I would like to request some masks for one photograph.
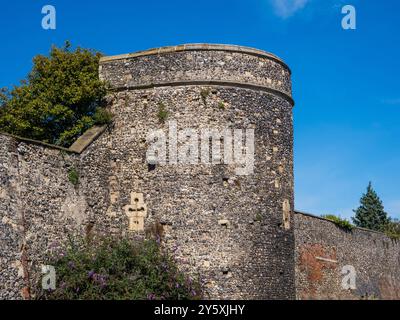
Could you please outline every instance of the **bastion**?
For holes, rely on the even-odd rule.
[[[295,297],[294,280],[294,240],[292,224],[293,200],[293,158],[292,107],[290,71],[284,62],[272,54],[259,50],[237,46],[195,44],[155,49],[132,54],[102,58],[100,65],[100,75],[113,89],[111,108],[115,116],[113,131],[98,140],[93,148],[84,156],[91,167],[100,167],[94,162],[105,161],[97,155],[97,149],[107,150],[107,176],[110,193],[105,202],[120,226],[140,233],[148,225],[159,222],[165,229],[164,243],[175,253],[183,268],[194,274],[199,273],[204,279],[209,297],[229,299],[287,299]],[[254,168],[250,174],[238,175],[234,164],[219,161],[207,164],[201,162],[194,164],[181,163],[179,158],[174,163],[172,154],[168,153],[169,161],[163,165],[148,165],[146,155],[149,145],[147,138],[149,130],[168,130],[168,121],[175,121],[178,128],[190,128],[197,131],[208,128],[221,131],[227,129],[254,129]],[[145,214],[133,214],[130,227],[123,207],[131,203],[130,194],[140,203],[146,206]],[[160,107],[168,115],[160,120]],[[93,180],[99,180],[97,171]]]

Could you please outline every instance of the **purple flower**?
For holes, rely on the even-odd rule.
[[[197,294],[195,290],[192,290],[191,292],[192,296],[196,296],[196,294]]]
[[[178,283],[177,282],[175,287],[177,288],[180,288],[180,284]]]
[[[74,262],[70,261],[68,262],[68,266],[70,269],[74,269],[75,267],[75,266]]]
[[[88,271],[88,277],[91,278],[95,275],[95,273],[92,269],[89,273]]]
[[[147,298],[149,300],[155,300],[156,298],[155,294],[152,293],[148,295]]]
[[[101,286],[101,288],[104,288],[107,284],[106,280],[106,276],[105,275],[97,274],[93,271],[92,271],[88,273],[89,277],[89,278],[94,279],[92,280]]]

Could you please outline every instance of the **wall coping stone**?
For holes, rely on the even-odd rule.
[[[95,140],[105,131],[108,126],[104,125],[105,126],[94,126],[90,128],[79,137],[69,148],[70,151],[73,152],[80,154]]]
[[[316,215],[309,213],[304,212],[296,210],[293,212],[298,215],[308,216],[308,217],[326,221],[331,223],[336,224],[335,222],[326,218]],[[354,226],[354,229],[356,229],[367,232],[372,233],[379,234],[384,236],[391,240],[393,240],[384,233],[379,231],[377,231],[368,229],[360,227]]]
[[[69,153],[80,154],[95,140],[106,130],[108,126],[104,125],[105,126],[94,126],[90,128],[85,132],[68,148],[63,147],[37,140],[22,137],[8,133],[0,132],[0,135],[10,137],[16,139],[17,141],[24,142],[30,144],[34,144],[38,145],[52,149],[55,149]]]
[[[23,142],[30,144],[34,144],[49,148],[53,149],[57,149],[61,151],[73,153],[77,153],[75,152],[70,150],[70,149],[59,146],[41,141],[23,137],[16,135],[11,134],[3,132],[0,132],[0,136],[6,136],[14,139],[18,141]]]
[[[283,60],[277,56],[269,52],[262,50],[244,46],[234,45],[218,44],[196,43],[194,44],[185,44],[173,46],[168,46],[149,49],[126,54],[117,55],[101,57],[100,64],[104,63],[111,62],[118,60],[124,60],[143,56],[154,55],[177,52],[190,51],[223,51],[241,53],[267,58],[276,62],[280,64],[289,71],[291,75],[291,70],[287,64]]]

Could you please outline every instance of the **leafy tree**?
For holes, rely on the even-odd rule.
[[[78,47],[72,52],[70,43],[66,42],[63,48],[52,47],[49,57],[39,55],[33,58],[33,67],[26,80],[22,81],[20,86],[15,86],[11,89],[2,89],[0,96],[0,131],[63,146],[68,146],[87,129],[100,121],[109,121],[109,117],[104,117],[105,110],[103,103],[106,92],[106,84],[99,79],[98,73],[100,53]]]
[[[352,218],[356,226],[378,231],[384,231],[386,226],[390,221],[387,214],[384,210],[384,207],[379,197],[372,187],[371,181],[367,188],[367,192],[361,197],[360,201],[360,205],[358,209],[354,210],[355,214],[355,218]]]

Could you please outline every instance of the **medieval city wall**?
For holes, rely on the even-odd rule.
[[[400,299],[400,241],[388,238],[385,234],[364,229],[355,228],[351,231],[344,230],[333,222],[319,217],[301,213],[295,213],[296,269],[296,294],[298,299]],[[353,268],[355,272],[355,288],[349,288],[345,286],[353,283],[347,277]],[[341,285],[344,279],[345,288]]]
[[[103,58],[100,63],[100,77],[109,83],[112,90],[107,97],[108,107],[114,115],[113,123],[106,128],[92,128],[67,150],[0,133],[0,299],[15,299],[35,297],[35,287],[41,275],[40,266],[70,238],[84,237],[97,233],[143,237],[147,229],[157,224],[163,228],[162,244],[175,253],[180,268],[194,275],[200,274],[204,281],[208,298],[240,299],[359,298],[366,295],[381,298],[398,297],[399,246],[382,234],[356,229],[351,233],[346,233],[331,222],[302,214],[294,215],[293,174],[293,132],[290,70],[281,59],[264,51],[236,46],[214,45],[184,45],[150,50],[126,55]],[[186,163],[181,161],[186,152],[182,147],[189,138],[187,128],[198,134],[206,128],[222,132],[235,130],[254,130],[254,165],[244,171],[242,165],[234,162],[226,163],[224,157],[214,159],[214,163]],[[150,132],[163,132],[168,139],[175,129],[180,138],[175,150],[171,139],[166,142],[166,163],[148,164],[147,153],[153,142],[148,139]],[[352,264],[358,271],[357,290],[344,292],[340,288],[342,264]],[[217,137],[224,155],[229,145],[225,136]],[[79,183],[73,184],[69,178],[71,170],[79,174]],[[205,150],[212,160],[213,149]]]

